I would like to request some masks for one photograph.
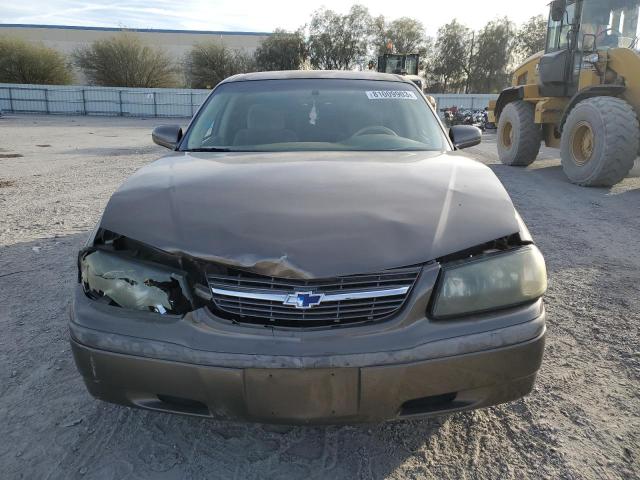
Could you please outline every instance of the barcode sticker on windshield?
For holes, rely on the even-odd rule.
[[[367,98],[371,100],[386,99],[396,99],[417,100],[417,97],[414,92],[408,91],[387,91],[366,91]]]

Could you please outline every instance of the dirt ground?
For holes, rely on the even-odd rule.
[[[359,479],[450,478],[454,479],[539,478],[596,479],[640,478],[640,167],[637,163],[631,177],[612,189],[583,189],[566,183],[555,150],[544,150],[541,159],[528,169],[509,168],[496,163],[495,135],[487,135],[484,144],[469,151],[471,156],[489,165],[502,180],[547,258],[550,280],[547,302],[549,330],[547,350],[535,392],[521,401],[481,411],[426,420],[351,427],[302,428],[218,422],[131,409],[95,401],[86,392],[73,363],[68,342],[67,318],[72,288],[76,277],[75,256],[115,188],[139,167],[159,157],[163,150],[151,144],[150,130],[159,120],[78,117],[8,116],[0,118],[0,462],[0,477],[35,479],[180,479],[184,478],[237,479]]]

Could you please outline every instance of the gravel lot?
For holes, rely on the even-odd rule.
[[[540,160],[527,170],[501,166],[496,160],[495,136],[487,135],[484,144],[468,153],[490,166],[502,180],[547,258],[551,282],[547,300],[549,328],[548,347],[536,390],[524,400],[490,409],[427,420],[352,427],[301,428],[210,421],[118,407],[93,400],[85,391],[68,346],[67,316],[75,275],[75,255],[116,187],[138,168],[160,156],[163,150],[151,144],[150,131],[159,120],[80,117],[8,116],[0,118],[0,390],[0,478],[178,479],[183,478],[346,478],[350,479],[407,478],[549,478],[594,479],[640,478],[640,167],[637,163],[631,177],[611,190],[578,188],[565,182],[555,150],[544,150]]]

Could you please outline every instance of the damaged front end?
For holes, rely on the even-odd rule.
[[[85,294],[93,300],[125,309],[152,312],[157,314],[182,316],[203,307],[220,319],[247,325],[291,328],[334,327],[382,321],[397,316],[404,307],[423,270],[435,267],[440,272],[424,315],[435,321],[508,308],[536,301],[546,291],[546,272],[542,256],[532,242],[525,227],[518,233],[434,260],[426,264],[405,266],[385,271],[326,278],[297,279],[278,276],[275,268],[266,273],[252,269],[241,269],[196,258],[184,253],[168,253],[104,229],[98,229],[90,243],[79,255],[79,281]],[[318,304],[311,307],[296,305],[290,298],[297,296],[318,296]]]
[[[109,306],[158,314],[180,316],[204,308],[219,318],[237,323],[276,327],[320,327],[367,322],[385,319],[396,313],[402,307],[422,269],[420,265],[372,274],[363,274],[332,278],[310,279],[280,277],[280,264],[273,263],[265,274],[261,268],[242,269],[222,263],[216,263],[193,257],[184,253],[168,253],[99,227],[86,247],[80,253],[78,259],[78,280],[85,295],[90,299]],[[267,294],[277,297],[289,297],[309,290],[324,298],[325,305],[310,311],[283,300],[252,300],[246,296]],[[341,299],[332,301],[331,293]]]
[[[116,306],[127,309],[153,312],[161,314],[183,315],[196,307],[191,294],[192,288],[188,285],[187,274],[180,259],[154,250],[129,239],[104,230],[98,230],[92,245],[82,250],[78,258],[79,281],[86,295],[92,299],[112,306]]]
[[[79,256],[79,282],[71,311],[71,341],[76,362],[90,393],[98,399],[152,410],[228,419],[247,419],[264,422],[321,423],[374,421],[456,411],[487,406],[521,397],[531,390],[544,347],[544,306],[536,298],[543,290],[530,287],[531,275],[545,281],[542,263],[525,266],[517,260],[537,252],[523,234],[515,234],[421,264],[371,273],[330,278],[294,279],[238,269],[181,253],[170,253],[100,228]],[[509,278],[521,282],[521,290],[505,284]],[[477,274],[488,267],[492,275]],[[302,302],[290,302],[292,296],[302,298]]]

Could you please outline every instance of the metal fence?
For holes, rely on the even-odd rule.
[[[57,86],[0,84],[0,110],[5,112],[80,115],[96,115],[150,117],[191,117],[209,94],[208,90],[140,88],[116,88],[73,86]]]
[[[144,88],[115,88],[80,86],[61,86],[6,84],[0,84],[0,110],[12,113],[24,113],[126,116],[143,117],[191,117],[210,92],[209,90]],[[440,111],[455,106],[461,109],[484,109],[492,99],[496,99],[497,95],[474,94],[470,95],[434,94]]]

